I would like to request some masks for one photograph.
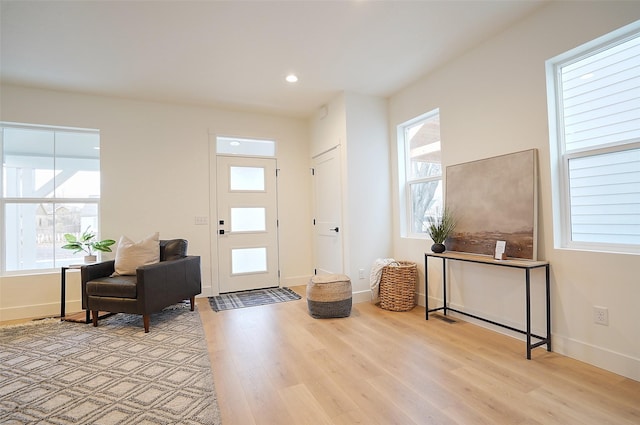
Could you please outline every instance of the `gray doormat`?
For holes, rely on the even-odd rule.
[[[209,302],[212,308],[215,312],[226,310],[264,305],[269,304],[298,300],[302,297],[292,290],[286,287],[281,288],[271,288],[245,291],[232,293],[222,294],[218,296],[209,297]]]

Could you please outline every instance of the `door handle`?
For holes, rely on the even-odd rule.
[[[337,233],[339,232],[339,227],[335,227],[335,228],[328,229],[331,231],[333,231]]]

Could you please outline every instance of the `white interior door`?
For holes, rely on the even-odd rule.
[[[337,147],[314,158],[313,162],[314,174],[314,223],[315,265],[317,274],[343,273],[342,207],[342,189],[340,148]]]
[[[258,158],[217,156],[217,207],[218,277],[220,293],[224,293],[279,286],[278,271],[277,198],[276,187],[276,160],[271,158]]]

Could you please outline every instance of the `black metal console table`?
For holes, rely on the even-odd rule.
[[[548,261],[539,261],[512,259],[496,260],[489,256],[471,254],[456,252],[439,253],[425,253],[425,292],[426,320],[429,320],[429,313],[442,310],[446,316],[448,311],[452,311],[467,316],[526,335],[527,353],[527,359],[531,359],[531,349],[547,344],[547,351],[551,351],[550,291],[550,267]],[[525,270],[526,298],[526,331],[449,307],[447,297],[447,288],[446,265],[447,260],[460,261],[521,269]],[[531,292],[530,271],[537,268],[545,268],[546,320],[546,336],[539,336],[531,332]],[[428,257],[442,258],[443,307],[429,309],[428,302]],[[532,343],[532,338],[539,339],[537,343]]]

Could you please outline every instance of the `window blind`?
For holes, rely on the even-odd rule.
[[[627,140],[640,139],[640,37],[637,33],[635,37],[609,48],[594,53],[577,61],[561,67],[561,99],[563,112],[565,152],[600,146]]]
[[[560,149],[564,164],[566,193],[564,214],[565,218],[564,241],[572,246],[609,248],[614,246],[635,247],[640,246],[640,33],[636,31],[625,38],[603,44],[599,48],[581,53],[556,65]]]
[[[569,176],[572,240],[576,242],[589,242],[627,244],[640,244],[640,148],[618,152],[572,158],[568,160]]]

